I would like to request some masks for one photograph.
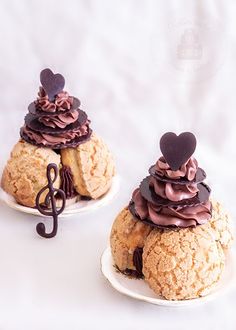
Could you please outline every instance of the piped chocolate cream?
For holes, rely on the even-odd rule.
[[[63,90],[65,82],[64,77],[59,74],[55,74],[49,69],[44,69],[40,75],[40,79],[42,86],[40,86],[37,99],[29,105],[28,109],[29,113],[25,116],[25,123],[20,132],[21,137],[27,142],[42,147],[48,147],[54,149],[60,149],[68,147],[75,147],[82,143],[86,142],[90,138],[92,131],[89,126],[90,122],[85,112],[80,109],[80,101]]]
[[[73,180],[73,175],[71,171],[70,167],[66,166],[63,165],[61,169],[60,170],[61,185],[60,187],[64,192],[67,199],[73,198],[74,197],[78,195],[74,187]]]
[[[129,205],[129,209],[134,216],[142,221],[158,227],[178,227],[182,228],[189,227],[194,227],[206,223],[211,217],[211,202],[209,201],[210,189],[203,181],[206,176],[205,172],[198,166],[198,162],[192,155],[195,149],[196,143],[193,133],[183,133],[177,137],[174,133],[167,133],[161,139],[162,143],[161,147],[162,151],[168,157],[161,156],[156,163],[149,170],[150,175],[141,182],[140,187],[133,192],[132,199]],[[171,152],[176,156],[178,161],[176,162]],[[171,159],[169,165],[166,158]],[[186,161],[186,154],[189,157]]]

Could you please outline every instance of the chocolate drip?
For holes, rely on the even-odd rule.
[[[66,166],[63,165],[61,169],[60,170],[61,183],[61,187],[60,187],[65,193],[67,199],[72,198],[77,195],[76,191],[74,187],[73,180],[73,175],[71,171],[70,167]]]
[[[143,266],[142,253],[143,255],[143,248],[138,247],[134,250],[133,257],[133,263],[139,276],[143,276],[142,270]]]

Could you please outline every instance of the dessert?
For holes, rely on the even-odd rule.
[[[62,162],[63,166],[71,169],[71,170],[74,175],[74,186],[79,195],[87,196],[95,199],[106,193],[111,185],[111,181],[114,174],[114,165],[112,160],[112,156],[107,147],[101,139],[93,133],[90,139],[87,143],[80,144],[77,148],[68,148],[61,150]]]
[[[111,240],[111,248],[113,252],[113,256],[115,264],[119,270],[129,275],[133,275],[137,277],[142,276],[142,271],[139,267],[135,267],[134,263],[134,254],[138,258],[139,250],[144,248],[144,243],[152,228],[133,217],[127,206],[120,213],[115,220],[112,228],[110,242]]]
[[[31,207],[35,207],[35,202],[38,191],[47,183],[46,173],[46,168],[49,163],[54,163],[59,167],[61,160],[60,155],[48,148],[39,148],[36,146],[28,143],[21,139],[14,147],[9,160],[3,172],[2,179],[2,188],[11,195],[13,196],[18,203]],[[58,178],[54,185],[58,189],[60,185],[60,179]],[[41,197],[40,202],[44,201],[45,193]]]
[[[46,172],[47,166],[51,163],[55,163],[59,169],[60,176],[55,184],[56,188],[61,188],[65,193],[67,200],[67,204],[72,203],[83,197],[95,199],[100,197],[108,191],[111,185],[114,172],[114,162],[112,156],[107,147],[101,138],[97,137],[90,127],[90,121],[84,111],[80,109],[80,100],[68,94],[64,89],[65,82],[64,77],[60,74],[54,74],[50,69],[46,69],[41,72],[40,77],[41,84],[37,99],[28,106],[28,113],[25,117],[25,122],[20,131],[21,138],[14,148],[2,174],[1,185],[4,190],[15,198],[18,203],[30,207],[35,207],[35,199],[37,194],[44,186],[46,182]]]
[[[170,300],[181,300],[194,298],[208,294],[219,280],[222,274],[224,268],[225,256],[221,245],[217,240],[213,239],[210,226],[206,224],[189,229],[181,229],[177,231],[171,230],[172,231],[153,229],[147,239],[143,251],[143,273],[146,281],[155,293]]]
[[[154,165],[150,167],[149,174],[134,191],[129,205],[120,212],[113,225],[110,238],[111,252],[116,266],[122,273],[143,278],[154,292],[165,299],[172,300],[192,299],[205,295],[213,289],[220,279],[224,269],[226,256],[233,239],[229,218],[227,214],[219,203],[210,199],[210,189],[205,182],[206,174],[198,165],[197,161],[193,156],[196,146],[196,138],[192,133],[186,132],[177,136],[173,133],[165,133],[160,140],[160,147],[162,155]]]

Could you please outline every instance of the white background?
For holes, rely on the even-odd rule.
[[[119,210],[129,201],[132,191],[147,173],[148,167],[160,156],[158,140],[165,131],[193,131],[199,140],[196,155],[201,166],[206,170],[213,194],[225,204],[234,219],[236,214],[235,191],[236,131],[235,126],[236,112],[236,43],[236,1],[187,1],[108,0],[26,1],[0,0],[0,154],[1,168],[5,163],[11,149],[19,137],[19,130],[29,103],[36,97],[39,84],[39,72],[47,66],[66,77],[66,88],[71,94],[80,98],[84,109],[92,120],[92,128],[103,137],[115,155],[118,173],[122,176],[120,194],[110,205],[89,214],[62,220],[58,236],[50,241],[36,237],[35,227],[39,219],[17,213],[0,204],[0,329],[190,329],[236,329],[236,291],[226,294],[222,299],[194,309],[173,309],[161,308],[132,300],[115,292],[101,275],[99,258],[107,243],[112,222]]]

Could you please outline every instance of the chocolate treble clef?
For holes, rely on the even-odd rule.
[[[44,223],[38,223],[36,227],[37,233],[41,236],[45,238],[51,238],[56,236],[58,227],[58,215],[62,213],[65,207],[66,198],[65,194],[63,190],[54,188],[53,186],[58,176],[58,168],[56,164],[50,163],[47,167],[47,172],[46,172],[48,184],[39,191],[36,198],[36,206],[40,213],[46,216],[53,216],[53,228],[51,233],[46,233],[46,229]],[[51,210],[43,208],[40,202],[40,196],[47,190],[49,191],[46,195],[44,203],[47,208],[49,208],[51,203]],[[56,201],[55,194],[57,194],[62,200],[62,205],[58,210],[56,206]],[[53,169],[54,176],[52,179],[51,173]]]

